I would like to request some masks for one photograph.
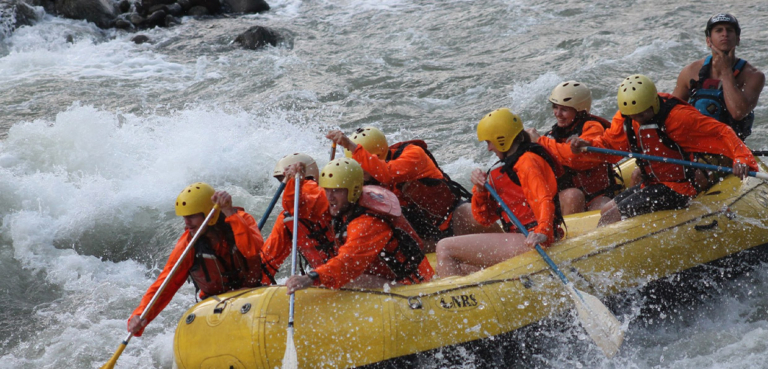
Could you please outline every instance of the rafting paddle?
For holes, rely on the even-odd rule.
[[[618,351],[624,339],[624,334],[621,329],[621,324],[606,306],[595,297],[575,288],[542,248],[536,243],[535,249],[564,284],[574,303],[581,324],[596,344],[608,358],[612,358]],[[489,184],[485,183],[485,187],[500,205],[518,229],[527,237],[528,232],[496,192]]]
[[[166,278],[156,292],[139,318],[140,320],[144,320],[147,314],[152,308],[171,280],[172,280],[180,266],[187,256],[201,235],[205,233],[205,230],[209,222],[219,208],[219,204],[215,204],[213,208],[206,217],[202,224],[170,271]],[[121,343],[119,347],[110,359],[101,369],[113,369],[119,357],[133,336],[133,332],[129,332],[126,338]]]
[[[259,230],[261,230],[266,222],[277,201],[284,190],[286,183],[286,179],[280,183],[280,184],[268,207],[259,222],[258,225]]]
[[[330,154],[330,159],[331,161],[335,159],[335,156],[337,148],[337,143],[335,142],[332,143],[332,148]]]
[[[297,353],[293,337],[294,327],[295,292],[290,295],[289,314],[286,347],[282,365],[282,369],[298,369],[298,362]],[[297,245],[298,241],[298,223],[300,184],[301,174],[296,172],[295,179],[295,185],[293,227],[292,243],[291,266],[291,277],[297,274],[297,257],[298,249]]]
[[[586,151],[591,152],[631,158],[636,158],[645,160],[669,163],[692,167],[706,170],[722,172],[732,174],[733,170],[732,168],[713,165],[676,159],[622,151],[586,146]],[[754,177],[766,180],[768,180],[768,174],[760,172],[749,171],[748,175]]]

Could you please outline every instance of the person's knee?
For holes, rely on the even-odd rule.
[[[435,248],[436,252],[436,256],[438,260],[449,258],[451,257],[452,249],[450,240],[447,238],[437,242],[437,244]]]
[[[591,211],[594,210],[599,210],[609,202],[612,200],[608,197],[603,195],[601,195],[591,201],[587,207],[587,210]]]
[[[616,201],[612,200],[603,205],[600,209],[601,213],[601,215],[603,215],[607,213],[613,209],[616,209],[617,207]]]
[[[451,222],[451,226],[454,235],[460,235],[472,233],[475,233],[475,230],[481,226],[473,217],[470,203],[463,203],[454,210]]]
[[[604,226],[610,224],[620,221],[622,219],[622,215],[617,205],[612,207],[602,210],[600,219],[598,223],[598,227]]]
[[[454,216],[457,216],[459,221],[464,225],[468,225],[476,221],[473,217],[470,203],[464,203],[459,206],[455,209]]]
[[[577,188],[570,188],[559,192],[559,196],[561,201],[567,201],[571,202],[578,201],[583,201],[585,197],[583,191]]]
[[[584,211],[586,203],[586,199],[583,191],[577,188],[571,188],[562,191],[558,194],[560,205],[563,215],[567,215],[570,214]]]
[[[633,170],[633,171],[631,175],[631,182],[629,187],[632,187],[641,184],[644,180],[644,176],[640,168],[638,167]]]

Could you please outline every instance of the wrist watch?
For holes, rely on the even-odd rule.
[[[313,281],[318,279],[319,278],[319,274],[316,271],[312,270],[307,273],[307,276],[311,278]]]

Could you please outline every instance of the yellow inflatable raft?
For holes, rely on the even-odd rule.
[[[440,348],[496,339],[548,318],[565,314],[573,307],[562,285],[535,250],[469,276],[439,279],[425,284],[392,288],[388,291],[311,288],[296,293],[295,338],[299,368],[322,367],[353,367],[398,360]],[[664,211],[637,217],[595,230],[599,214],[593,212],[567,217],[567,238],[546,251],[578,289],[603,299],[694,267],[713,262],[768,243],[768,185],[753,177],[743,182],[731,176],[694,199],[689,208],[677,211]],[[187,311],[179,322],[174,341],[175,366],[179,368],[281,368],[286,342],[289,302],[284,286],[277,286],[232,292],[199,303]]]

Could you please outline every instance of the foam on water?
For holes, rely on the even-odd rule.
[[[152,53],[147,46],[137,45],[128,40],[129,36],[123,35],[119,38],[108,40],[115,37],[114,31],[103,31],[89,23],[53,18],[34,27],[21,27],[8,39],[10,54],[0,59],[0,77],[5,85],[26,82],[32,79],[64,75],[74,79],[87,79],[104,77],[141,80],[149,78],[187,78],[194,75],[194,71],[183,65],[166,61],[162,55]],[[73,36],[73,42],[67,42],[66,35]]]

